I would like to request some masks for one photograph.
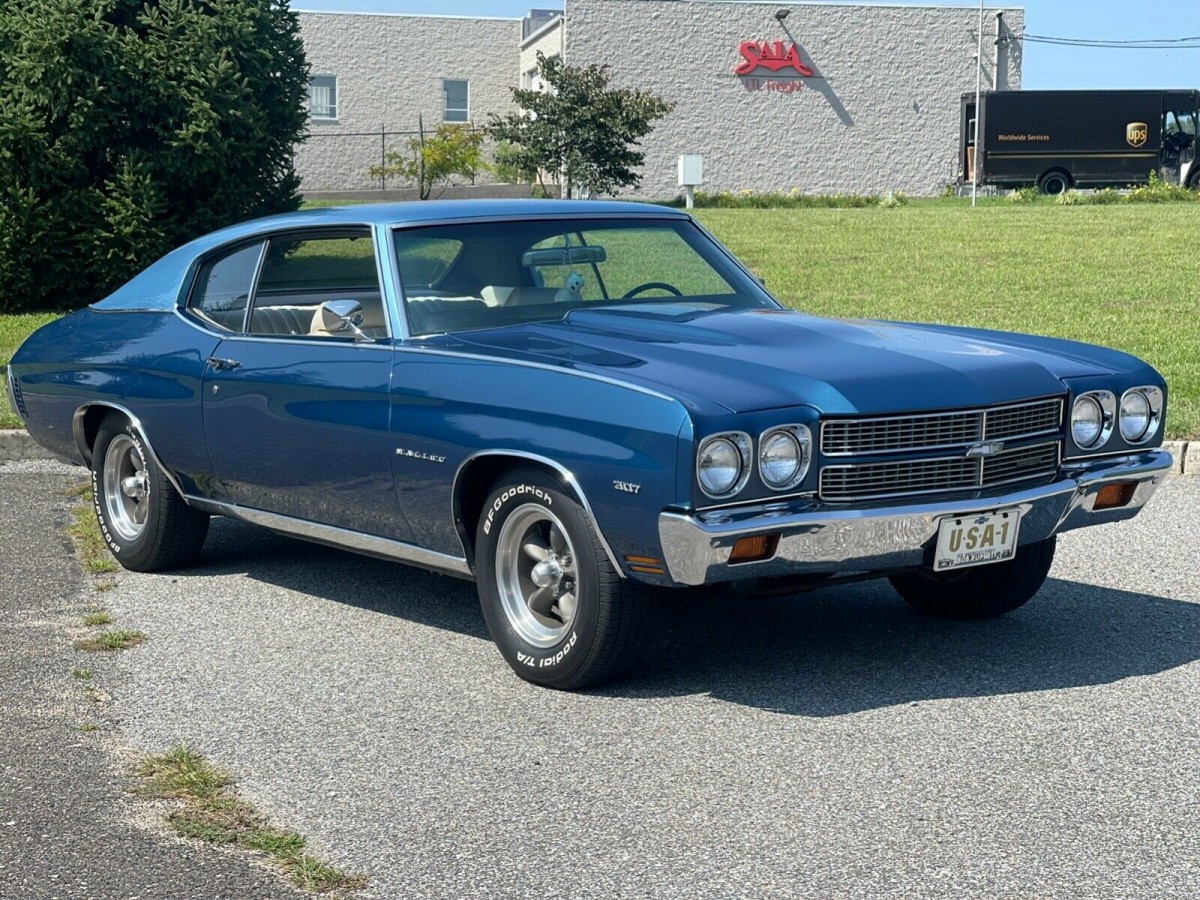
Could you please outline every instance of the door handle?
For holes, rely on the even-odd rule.
[[[207,361],[215,370],[219,371],[223,369],[235,369],[241,366],[240,362],[232,359],[213,357],[209,357]]]

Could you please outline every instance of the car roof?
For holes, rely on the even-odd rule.
[[[622,201],[519,199],[472,199],[395,202],[310,208],[256,219],[229,226],[198,238],[170,252],[93,306],[98,309],[117,310],[150,309],[168,310],[174,307],[183,285],[184,277],[194,261],[215,248],[275,231],[294,228],[428,224],[465,219],[546,219],[588,216],[659,216],[687,219],[687,213],[663,205]]]

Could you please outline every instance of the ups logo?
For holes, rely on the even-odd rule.
[[[1148,136],[1148,124],[1141,122],[1132,122],[1127,124],[1126,133],[1126,139],[1128,144],[1135,148],[1141,147],[1147,142]]]

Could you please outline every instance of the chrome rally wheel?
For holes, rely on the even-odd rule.
[[[593,686],[615,678],[636,662],[644,646],[649,623],[648,603],[636,586],[616,571],[583,506],[548,472],[521,468],[512,470],[493,485],[476,526],[475,567],[481,607],[489,631],[503,657],[520,677],[531,682],[567,690]]]
[[[145,528],[149,503],[149,485],[146,470],[146,464],[139,447],[128,434],[118,434],[109,442],[103,468],[100,487],[109,525],[121,540],[134,542]]]
[[[161,467],[141,432],[122,414],[113,411],[100,423],[92,449],[92,481],[93,503],[101,534],[114,558],[125,568],[137,571],[156,571],[186,565],[198,555],[208,530],[209,516],[187,505]]]
[[[550,647],[565,637],[574,621],[577,607],[575,553],[564,526],[552,512],[537,504],[526,504],[516,508],[506,519],[498,537],[496,553],[497,585],[503,609],[510,625],[522,639],[537,647]]]

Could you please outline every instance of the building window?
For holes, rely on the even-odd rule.
[[[333,75],[315,75],[310,78],[309,87],[309,107],[310,117],[315,120],[337,120],[338,116],[337,105],[337,78]]]
[[[443,80],[444,113],[443,122],[469,122],[469,99],[468,80]]]

